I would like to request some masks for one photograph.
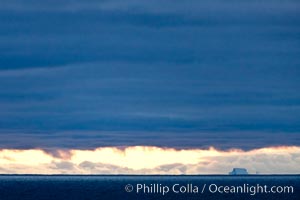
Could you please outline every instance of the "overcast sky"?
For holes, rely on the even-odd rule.
[[[187,148],[201,148],[211,146],[224,149],[229,148],[251,149],[268,146],[287,145],[300,145],[300,2],[295,0],[279,1],[192,0],[188,1],[170,0],[161,1],[123,0],[100,1],[70,0],[46,0],[40,1],[0,0],[0,148],[75,148],[86,149],[105,146],[119,146],[148,145]]]

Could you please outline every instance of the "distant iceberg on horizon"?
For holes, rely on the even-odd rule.
[[[230,173],[229,171],[229,175],[248,175],[247,169],[243,168],[233,168],[233,169]]]

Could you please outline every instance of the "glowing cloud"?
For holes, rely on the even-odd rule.
[[[281,173],[285,174],[294,173],[300,173],[300,147],[296,146],[276,147],[271,147],[244,151],[236,149],[225,151],[220,151],[213,148],[205,149],[183,149],[179,150],[170,148],[165,148],[142,146],[135,146],[123,148],[109,147],[98,148],[94,150],[57,150],[53,153],[38,149],[24,150],[4,149],[0,151],[0,173],[7,174],[16,174],[20,173],[27,174],[222,174],[227,173],[234,167],[245,167],[252,173],[259,172],[269,174],[271,173],[276,174]]]

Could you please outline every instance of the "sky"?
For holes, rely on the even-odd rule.
[[[0,156],[0,173],[27,172],[39,173],[23,163],[9,163],[5,157],[13,158],[15,154],[21,155],[32,151],[46,159],[41,169],[51,173],[90,173],[104,172],[93,166],[94,171],[84,171],[72,156],[76,151],[89,152],[94,156],[106,148],[126,156],[126,149],[140,152],[147,158],[146,152],[169,152],[178,156],[182,150],[197,155],[197,163],[189,162],[184,164],[197,166],[194,171],[181,170],[182,160],[171,161],[160,165],[172,167],[165,172],[161,166],[153,166],[144,171],[140,168],[131,168],[131,161],[120,163],[94,163],[106,169],[108,164],[118,166],[118,173],[224,173],[222,167],[236,156],[238,166],[246,162],[241,158],[246,156],[251,162],[261,155],[266,161],[263,167],[257,164],[255,169],[249,165],[252,171],[270,172],[268,163],[278,163],[273,173],[299,173],[300,161],[300,40],[300,2],[296,0],[251,1],[245,0],[192,0],[184,1],[174,0],[154,1],[138,0],[42,0],[0,0]],[[197,165],[205,166],[201,159],[221,162],[206,170]],[[63,166],[74,167],[64,171],[51,171],[58,161]],[[203,151],[220,152],[216,157],[203,158]],[[241,153],[232,157],[232,148]],[[71,156],[62,158],[58,152]],[[284,160],[285,166],[278,165]],[[227,170],[235,164],[229,164]]]

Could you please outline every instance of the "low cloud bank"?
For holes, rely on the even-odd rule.
[[[235,149],[224,151],[217,150],[212,147],[208,149],[177,149],[143,146],[134,146],[124,148],[110,147],[99,148],[92,150],[62,150],[48,151],[37,149],[26,150],[4,149],[0,150],[0,173],[3,174],[226,174],[234,167],[242,167],[247,168],[250,173],[273,174],[300,174],[300,146],[291,146],[271,147],[249,150],[251,151],[243,151],[239,149]]]

